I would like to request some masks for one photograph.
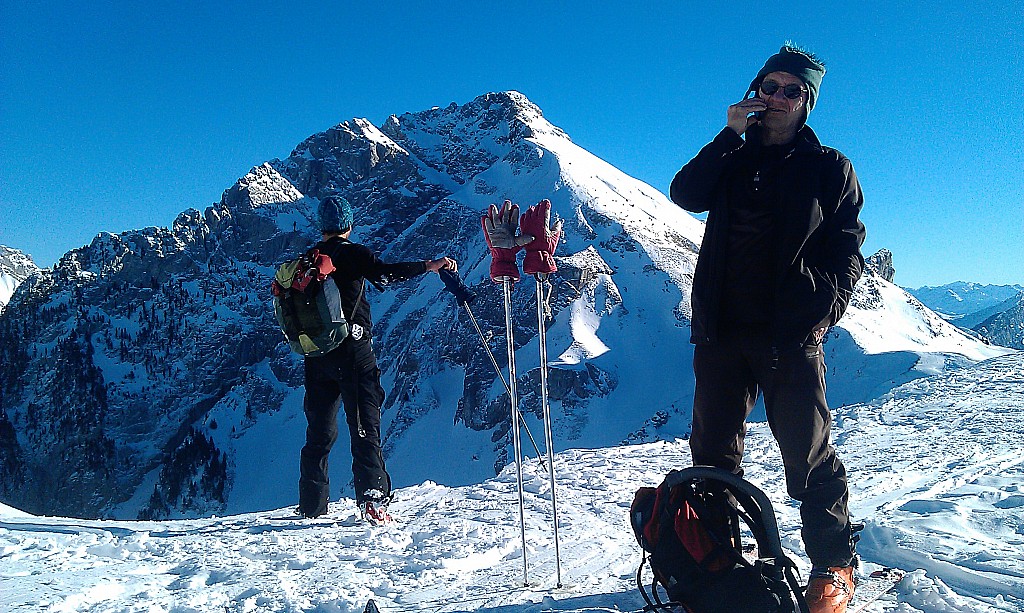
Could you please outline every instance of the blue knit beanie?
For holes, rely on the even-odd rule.
[[[336,194],[332,194],[324,198],[321,202],[318,210],[321,232],[326,234],[339,233],[343,232],[351,228],[353,224],[353,214],[351,206],[347,200],[341,196]]]

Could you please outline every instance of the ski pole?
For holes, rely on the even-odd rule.
[[[491,361],[493,366],[507,393],[512,394],[509,385],[505,380],[496,359],[490,349],[473,313],[468,304],[463,305],[480,338],[486,352]],[[525,421],[525,418],[517,408],[520,417],[521,425],[532,445],[542,466],[544,465],[544,459],[539,447]]]
[[[543,285],[550,285],[547,274],[535,273],[536,285],[538,326],[538,335],[540,351],[540,377],[541,399],[551,494],[554,542],[555,550],[557,587],[562,588],[556,495],[556,488],[553,464],[553,437],[550,408],[548,400],[547,361],[546,328],[545,324],[548,308],[548,304],[544,294]]]
[[[443,269],[439,273],[447,291],[453,294],[460,305],[464,307],[492,364],[507,393],[512,394],[508,384],[505,380],[500,367],[493,353],[490,348],[469,304],[476,298],[476,294],[466,286],[456,274],[449,270]],[[521,423],[536,452],[538,459],[543,467],[544,462],[543,455],[530,430],[525,422],[525,419],[520,412]]]
[[[528,574],[527,549],[525,527],[525,496],[522,466],[522,453],[519,427],[520,423],[518,407],[516,374],[511,302],[511,294],[512,280],[505,276],[502,281],[505,307],[506,334],[509,370],[509,382],[514,454],[515,452],[519,503],[520,524],[523,553],[523,559],[524,587],[528,586]]]

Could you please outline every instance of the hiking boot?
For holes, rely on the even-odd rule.
[[[805,595],[810,613],[846,613],[848,606],[852,599],[855,587],[854,576],[855,566],[831,567],[823,569],[812,569]]]
[[[324,513],[314,512],[309,512],[303,511],[301,506],[297,506],[295,510],[296,515],[304,519],[314,519],[323,515],[326,511]]]
[[[388,500],[368,500],[362,503],[360,509],[363,519],[376,526],[387,524],[392,522],[392,518],[388,511]]]

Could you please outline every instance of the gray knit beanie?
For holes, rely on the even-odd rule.
[[[786,45],[782,46],[779,52],[769,58],[751,83],[749,91],[757,91],[764,77],[768,74],[778,71],[789,73],[801,79],[806,86],[808,91],[807,109],[808,113],[815,105],[822,78],[826,70],[823,62],[812,53],[788,42]]]

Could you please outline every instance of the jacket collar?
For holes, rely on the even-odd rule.
[[[814,132],[806,123],[798,132],[795,139],[794,152],[804,154],[820,154],[824,152],[823,148],[818,138]]]
[[[346,243],[352,242],[350,240],[342,236],[338,235],[333,235],[325,239],[321,239],[320,243],[325,245],[329,244],[333,244],[337,242]]]
[[[798,131],[792,143],[788,146],[783,146],[788,155],[794,154],[813,155],[821,154],[824,150],[818,138],[812,129],[805,124]],[[747,145],[755,150],[761,148],[759,130],[759,126],[752,126],[748,133],[750,137],[746,139]]]

